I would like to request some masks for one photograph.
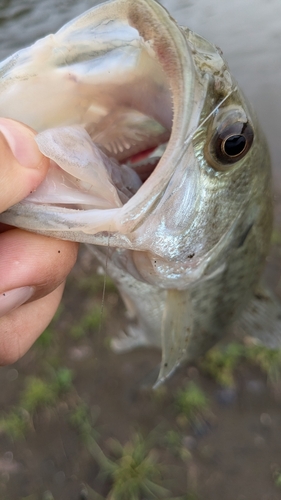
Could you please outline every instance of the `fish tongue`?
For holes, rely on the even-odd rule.
[[[110,159],[93,143],[85,130],[78,126],[49,129],[37,135],[36,139],[41,152],[52,160],[51,167],[45,180],[36,191],[26,199],[30,202],[58,204],[62,206],[71,205],[78,208],[82,205],[103,209],[121,207],[142,184],[138,176],[131,168],[124,166],[120,167],[114,159]]]

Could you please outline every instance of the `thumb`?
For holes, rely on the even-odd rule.
[[[36,189],[45,177],[48,169],[49,159],[42,155],[34,139],[36,132],[20,122],[5,118],[0,118],[0,213],[23,199]]]

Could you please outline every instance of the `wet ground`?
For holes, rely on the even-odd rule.
[[[254,353],[247,357],[238,352],[240,348],[230,339],[230,347],[224,347],[223,361],[211,358],[199,366],[182,369],[166,386],[155,392],[150,387],[161,354],[156,350],[140,349],[128,354],[117,355],[110,350],[109,342],[126,324],[123,305],[112,284],[107,280],[102,317],[103,276],[93,274],[96,265],[87,249],[82,248],[78,263],[69,280],[62,307],[53,323],[26,356],[15,365],[0,369],[1,396],[0,404],[0,500],[95,500],[108,499],[147,500],[151,498],[227,500],[278,500],[281,496],[281,358],[271,358],[268,354]],[[106,456],[122,468],[122,464],[112,444],[114,439],[120,441],[122,453],[130,457],[130,451],[124,447],[128,441],[137,448],[136,435],[144,439],[141,464],[152,456],[154,460],[146,472],[157,487],[166,487],[167,493],[156,490],[156,496],[145,493],[109,496],[110,489],[117,487],[114,475],[101,457],[98,446]],[[275,245],[276,255],[281,250]]]
[[[207,366],[183,368],[161,391],[153,392],[149,387],[161,354],[155,350],[140,349],[131,353],[116,356],[109,347],[110,339],[126,325],[124,308],[112,284],[107,283],[103,308],[103,277],[95,274],[96,265],[88,251],[83,247],[78,263],[69,280],[62,307],[53,323],[29,353],[15,365],[0,369],[0,500],[99,500],[103,498],[124,500],[162,498],[188,500],[279,500],[281,496],[281,359],[271,358],[268,352],[245,354],[230,339],[232,350],[222,358],[229,361],[227,366],[213,359]],[[182,23],[190,26],[222,47],[232,69],[258,109],[270,142],[274,163],[276,226],[281,228],[278,160],[280,156],[280,131],[281,101],[278,97],[281,85],[280,42],[281,7],[278,1],[211,2],[200,0],[195,3],[165,0]],[[93,5],[92,1],[49,1],[26,0],[20,3],[15,0],[0,1],[0,58],[42,36],[57,29],[66,21]],[[268,262],[267,279],[280,296],[280,235],[276,230],[273,250]],[[133,484],[138,494],[117,492],[120,477],[131,480],[126,463],[135,460]],[[127,442],[132,443],[139,456],[135,458]],[[148,490],[144,491],[141,486],[149,479]]]

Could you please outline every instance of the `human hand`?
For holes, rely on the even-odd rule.
[[[50,322],[60,302],[64,287],[64,281],[74,264],[77,256],[78,245],[72,242],[57,240],[0,224],[0,364],[6,364],[13,363],[25,353]],[[35,190],[45,177],[48,169],[49,160],[41,154],[34,139],[35,132],[28,127],[18,122],[0,117],[0,213],[26,197],[31,191]]]

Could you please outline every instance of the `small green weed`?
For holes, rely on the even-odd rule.
[[[180,454],[180,450],[182,446],[182,435],[178,432],[172,429],[165,433],[165,438],[164,443],[168,448],[174,455],[178,455]]]
[[[270,349],[259,345],[247,347],[246,355],[248,360],[257,365],[267,374],[269,382],[275,383],[281,380],[281,349]]]
[[[102,450],[94,443],[91,451],[101,468],[101,473],[111,481],[112,485],[111,489],[106,500],[138,500],[145,498],[148,500],[155,498],[166,498],[171,494],[168,490],[159,485],[162,479],[162,467],[158,462],[158,457],[154,449],[150,448],[146,440],[138,433],[133,436],[132,440],[123,446],[116,440],[110,440],[110,448],[114,456],[116,457],[114,461],[106,457]]]
[[[182,442],[182,435],[178,432],[174,430],[170,430],[166,432],[165,439],[165,443],[171,451],[175,451],[177,452],[181,446]]]
[[[73,326],[70,330],[70,336],[75,339],[79,339],[83,337],[88,333],[97,330],[100,326],[102,320],[103,322],[106,316],[106,312],[104,308],[102,311],[100,304],[99,306],[96,305],[91,312],[85,315],[80,321],[80,322]]]
[[[37,377],[31,377],[27,378],[26,385],[21,398],[21,407],[27,410],[32,415],[39,407],[46,406],[51,406],[55,404],[60,394],[69,391],[72,385],[72,381],[73,375],[72,371],[66,368],[61,368],[54,372],[53,377],[51,381],[45,381]]]
[[[281,489],[281,472],[280,467],[276,464],[274,464],[272,468],[272,474],[275,486],[280,489]]]
[[[174,430],[170,430],[166,432],[165,436],[164,443],[172,454],[177,457],[180,457],[183,461],[187,461],[191,458],[191,454],[183,445],[183,437],[182,433],[180,433]]]
[[[234,376],[234,372],[236,368],[245,356],[246,352],[244,346],[238,343],[232,343],[224,348],[215,347],[208,352],[201,363],[200,367],[203,371],[214,379],[221,385],[227,387],[232,387],[235,385]]]
[[[85,403],[81,402],[71,413],[69,419],[70,424],[77,430],[80,435],[83,442],[86,445],[94,440],[95,441],[98,439],[99,435],[97,431],[94,426],[96,421],[97,415],[93,419],[90,414],[89,408]]]
[[[186,418],[188,422],[192,423],[206,414],[208,410],[209,405],[208,400],[204,393],[194,382],[190,382],[185,388],[178,391],[175,398],[175,403],[178,410],[180,414],[181,414]]]
[[[24,437],[28,429],[30,420],[35,412],[41,407],[50,406],[54,406],[57,402],[60,395],[70,390],[72,386],[72,371],[66,368],[61,368],[56,371],[53,369],[52,378],[49,382],[37,377],[27,377],[25,387],[21,394],[19,407],[15,408],[7,414],[0,417],[0,430],[9,436],[11,439],[16,440]]]
[[[53,390],[56,395],[58,395],[67,392],[71,389],[72,386],[73,374],[72,370],[63,367],[58,369],[55,373],[53,385]]]
[[[29,377],[26,382],[26,386],[23,392],[21,400],[21,406],[25,409],[32,414],[41,406],[46,406],[55,404],[56,396],[52,384],[46,382],[39,378],[35,377]]]
[[[200,367],[203,371],[214,379],[221,385],[227,387],[233,387],[235,383],[234,376],[235,370],[242,361],[247,361],[257,366],[267,375],[270,382],[277,382],[281,380],[281,349],[270,349],[264,346],[260,345],[245,346],[238,343],[231,343],[225,347],[216,347],[210,350],[205,356],[202,362],[200,363]]]
[[[281,489],[281,472],[279,473],[277,473],[275,479],[275,484],[277,487]]]
[[[54,497],[50,491],[46,491],[43,493],[42,500],[55,500]]]
[[[29,424],[29,422],[26,414],[23,413],[23,411],[17,410],[15,409],[8,414],[0,418],[0,430],[10,437],[14,441],[24,438],[26,432]]]

